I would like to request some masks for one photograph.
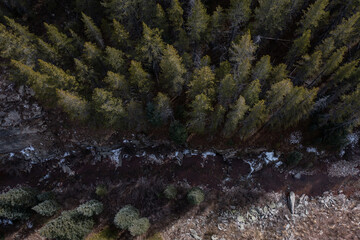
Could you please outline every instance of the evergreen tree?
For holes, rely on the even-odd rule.
[[[190,99],[194,99],[197,95],[202,94],[204,94],[208,99],[213,100],[215,96],[215,75],[212,71],[209,66],[205,66],[199,69],[195,69],[192,80],[189,84],[189,89],[187,93],[189,98]]]
[[[351,75],[352,76],[355,71],[357,64],[358,66],[359,60],[355,60],[353,61],[352,61],[343,65],[344,66],[339,67],[339,69],[333,74],[332,78],[333,78],[335,83],[341,83],[344,79],[348,79]]]
[[[218,89],[219,95],[218,97],[219,101],[220,104],[226,107],[231,103],[232,103],[234,99],[237,92],[236,83],[232,75],[231,74],[227,74],[221,81]]]
[[[211,30],[210,33],[210,40],[216,44],[216,47],[214,48],[220,49],[221,47],[223,39],[221,38],[225,29],[226,23],[227,18],[226,13],[222,7],[221,6],[217,6],[216,10],[213,13],[210,20],[209,29]]]
[[[205,95],[206,94],[200,93],[202,94],[197,95],[190,105],[191,111],[189,114],[189,119],[187,123],[187,128],[188,128],[190,132],[194,133],[203,134],[205,131],[206,121],[208,116],[213,110],[210,98]]]
[[[287,78],[289,74],[289,72],[287,70],[287,65],[282,63],[278,65],[274,67],[273,67],[269,77],[268,82],[272,83],[276,83],[281,81]]]
[[[85,60],[89,63],[94,66],[99,66],[102,61],[102,53],[100,49],[94,44],[90,42],[85,42],[84,46],[84,50],[83,56]]]
[[[164,94],[160,92],[159,92],[156,98],[154,99],[155,103],[155,114],[159,116],[161,120],[162,123],[166,123],[168,120],[172,115],[172,110],[169,97]]]
[[[83,13],[82,14],[82,20],[84,24],[85,28],[85,32],[88,38],[98,44],[100,48],[103,48],[104,46],[104,42],[101,31],[100,30],[95,24],[92,19]]]
[[[58,51],[53,47],[52,46],[41,39],[39,38],[37,38],[37,44],[39,52],[38,54],[40,58],[41,58],[46,61],[50,61],[51,62],[56,63],[60,62],[60,56]]]
[[[127,115],[126,122],[128,126],[128,129],[136,131],[144,131],[147,127],[146,120],[145,122],[146,116],[143,107],[142,103],[132,99],[129,102],[126,107]]]
[[[302,34],[307,30],[311,30],[311,32],[315,32],[314,31],[318,26],[320,21],[325,18],[328,14],[328,13],[325,9],[329,2],[329,0],[317,0],[307,8],[302,18],[299,23],[300,27],[296,30],[298,34]]]
[[[63,110],[65,112],[73,119],[81,120],[83,121],[87,119],[88,115],[88,105],[87,101],[83,99],[76,94],[71,92],[58,89],[56,91],[58,99],[58,104]]]
[[[129,38],[130,38],[129,34],[122,24],[121,24],[115,19],[113,19],[113,25],[112,38],[112,42],[118,47],[122,49],[124,49],[128,47],[129,43]]]
[[[184,82],[185,82],[184,75],[186,73],[186,69],[182,63],[182,58],[178,54],[175,48],[171,45],[167,45],[164,51],[164,54],[160,63],[160,67],[161,71],[160,76],[160,83],[161,87],[168,92],[170,96],[178,96],[181,92],[183,88]]]
[[[129,72],[130,74],[130,83],[137,88],[138,92],[142,94],[146,94],[150,92],[154,84],[150,78],[150,76],[142,67],[141,63],[136,61],[132,60],[130,64]]]
[[[226,75],[231,73],[232,67],[229,61],[222,61],[219,66],[215,71],[216,75],[216,79],[223,79]]]
[[[161,59],[165,46],[164,42],[162,40],[161,36],[161,32],[158,28],[153,29],[149,28],[144,22],[143,25],[143,37],[141,42],[139,46],[138,47],[138,51],[142,59],[148,64],[149,64],[156,74],[158,71],[158,66],[161,60]]]
[[[360,18],[360,10],[350,17],[351,18],[346,19],[344,18],[340,24],[336,26],[336,28],[330,32],[331,37],[334,39],[336,48],[337,47],[341,47],[343,45],[347,45],[351,43],[354,39],[351,38],[354,32],[359,30],[359,27],[355,25],[358,24],[359,26],[358,22]]]
[[[245,101],[244,97],[240,96],[237,101],[232,107],[228,114],[227,113],[225,124],[222,133],[224,137],[228,138],[234,135],[238,127],[239,123],[244,117],[245,114],[249,108],[246,104]]]
[[[254,25],[256,34],[263,36],[270,37],[275,37],[284,30],[287,22],[287,18],[290,11],[290,0],[280,0],[276,1],[268,0],[259,0],[259,6],[255,10],[255,20]]]
[[[328,75],[334,72],[338,67],[343,60],[346,50],[347,52],[347,47],[344,47],[337,49],[329,58],[325,63],[323,68],[324,70],[323,75]]]
[[[89,96],[92,94],[92,90],[98,85],[97,78],[97,76],[93,68],[84,63],[80,60],[78,59],[74,59],[75,70],[76,74],[77,80],[79,83],[79,88],[78,92],[84,95],[85,96]]]
[[[329,37],[322,41],[322,43],[320,45],[316,46],[315,51],[320,51],[322,55],[322,59],[326,59],[330,57],[330,55],[334,52],[335,48],[335,43],[333,38]]]
[[[82,204],[75,209],[75,211],[85,217],[92,217],[96,215],[99,215],[103,210],[103,204],[100,202],[96,200],[90,200]]]
[[[259,82],[264,82],[269,76],[272,70],[272,67],[270,61],[270,57],[269,55],[265,55],[257,62],[252,72],[252,79],[255,80],[257,79],[261,81]]]
[[[217,104],[212,114],[211,115],[211,120],[210,129],[211,133],[215,133],[220,127],[224,122],[224,118],[225,116],[226,110],[221,104]]]
[[[155,26],[162,31],[163,34],[167,32],[168,30],[168,22],[165,11],[164,10],[162,6],[158,3],[157,2],[156,9],[156,15]]]
[[[268,117],[268,111],[266,108],[265,102],[266,101],[262,100],[258,102],[249,110],[249,115],[246,117],[242,123],[242,126],[240,130],[240,136],[242,140],[246,140],[254,134],[255,134],[257,130],[261,127]]]
[[[259,80],[254,80],[246,87],[242,95],[243,95],[246,101],[246,104],[251,107],[256,104],[259,100],[259,95],[261,91],[261,85]]]
[[[230,40],[232,41],[239,28],[243,27],[249,20],[251,15],[251,10],[250,6],[251,4],[251,0],[231,0],[230,3],[230,7],[228,11],[228,15],[229,21],[231,24],[232,34]]]
[[[127,81],[125,80],[125,76],[109,71],[107,74],[107,75],[103,81],[109,85],[109,90],[113,92],[115,96],[125,98],[129,97],[130,92],[129,91],[129,85]]]
[[[320,68],[322,64],[322,55],[321,51],[317,51],[310,55],[306,54],[302,58],[298,63],[298,70],[296,76],[297,82],[301,83],[306,81],[315,77],[319,74]]]
[[[167,9],[168,17],[172,27],[177,31],[179,31],[182,27],[184,22],[183,17],[183,10],[179,1],[180,0],[172,0],[171,2],[171,6]]]
[[[57,50],[67,54],[68,56],[72,56],[74,54],[75,50],[73,46],[72,45],[72,39],[70,38],[65,34],[60,32],[56,26],[45,23],[44,24],[44,25],[47,31],[47,36],[50,42],[55,46]]]
[[[267,92],[267,96],[266,100],[268,108],[270,112],[274,112],[280,108],[283,105],[285,97],[290,93],[293,87],[292,83],[289,79],[285,79],[281,81],[276,83],[274,83],[271,87],[271,89]]]
[[[247,77],[248,77],[252,62],[254,59],[254,54],[257,48],[253,42],[252,43],[250,32],[248,31],[247,33],[242,36],[239,40],[232,43],[232,46],[230,50],[230,61],[233,62],[234,66],[234,73],[235,79],[237,82],[237,84],[243,83],[247,81]]]
[[[295,40],[287,55],[287,60],[290,64],[289,65],[291,66],[293,64],[294,60],[303,55],[307,52],[310,45],[311,30],[307,30],[303,32],[303,33],[300,37]]]
[[[203,37],[207,29],[210,18],[210,17],[207,13],[206,9],[201,0],[194,0],[194,2],[191,8],[190,15],[189,14],[187,25],[189,30],[189,34],[192,41],[196,42],[200,41]]]
[[[105,60],[108,66],[114,71],[120,73],[124,72],[126,68],[125,65],[124,56],[125,54],[120,50],[107,46],[105,50]]]

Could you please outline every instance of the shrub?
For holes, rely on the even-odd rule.
[[[43,216],[51,216],[55,214],[60,208],[60,207],[57,202],[56,202],[53,200],[47,200],[33,207],[32,209],[39,214]]]
[[[100,202],[96,200],[91,200],[77,207],[76,210],[78,213],[86,217],[92,217],[92,216],[100,214],[103,210],[103,204]]]
[[[204,201],[204,196],[205,198],[203,191],[199,188],[193,188],[187,195],[187,199],[189,203],[193,205],[197,205]]]
[[[107,225],[104,229],[97,233],[92,235],[92,236],[87,238],[87,240],[116,240],[117,238],[117,232],[114,231],[108,226]]]
[[[302,153],[297,151],[294,151],[290,153],[287,158],[287,161],[286,161],[289,166],[295,166],[299,164],[299,163],[302,159],[303,155]]]
[[[164,191],[164,196],[168,199],[175,199],[177,194],[177,190],[175,186],[173,185],[169,185],[169,187],[168,185]]]
[[[50,221],[44,226],[39,230],[41,236],[49,239],[66,240],[82,240],[87,234],[91,232],[94,224],[94,221],[90,218],[85,217],[79,214],[77,211],[72,210],[70,211],[65,211],[57,218]]]
[[[38,201],[42,202],[47,200],[51,200],[55,199],[54,193],[52,192],[45,192],[41,193],[36,196]]]
[[[108,193],[108,191],[105,185],[99,185],[96,187],[96,191],[95,192],[97,196],[102,197],[106,196]]]
[[[22,220],[27,219],[29,215],[24,210],[20,210],[5,206],[0,206],[0,218],[2,218],[14,221],[15,220]]]
[[[25,208],[30,207],[36,204],[36,198],[34,190],[29,188],[14,188],[5,193],[0,194],[0,206],[1,206],[21,207]]]
[[[175,143],[179,144],[183,144],[185,143],[188,136],[186,128],[180,122],[176,121],[175,121],[173,122],[172,122],[169,129],[169,133],[170,137]]]
[[[139,212],[137,209],[130,205],[126,205],[121,209],[119,211],[115,216],[114,221],[114,223],[118,228],[123,229],[128,229],[135,220],[139,219]]]
[[[160,233],[157,233],[155,234],[146,240],[163,240],[163,238]]]
[[[141,218],[133,221],[129,228],[130,234],[133,236],[138,236],[143,234],[147,232],[150,226],[150,223],[148,219],[146,218]]]

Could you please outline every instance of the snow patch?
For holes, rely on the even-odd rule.
[[[357,133],[352,133],[347,135],[347,139],[352,148],[354,148],[359,141],[359,137]]]
[[[111,161],[115,162],[116,164],[116,166],[120,166],[121,168],[122,164],[122,157],[120,156],[122,148],[117,149],[111,150],[111,153],[113,153],[109,156]]]
[[[31,146],[27,147],[19,152],[24,155],[22,156],[29,157],[31,156],[31,152],[35,151],[34,147],[33,147],[30,145]]]
[[[311,147],[307,147],[306,150],[308,153],[315,153],[316,155],[320,155],[326,153],[323,151],[320,152],[316,149],[318,148]]]
[[[296,131],[296,132],[291,133],[290,138],[289,140],[290,144],[299,144],[301,142],[302,138],[302,133],[300,131]]]
[[[0,219],[0,225],[5,225],[3,226],[9,225],[13,225],[13,222],[11,220],[5,219]]]
[[[205,158],[209,157],[207,156],[211,156],[215,157],[217,155],[213,152],[208,151],[203,153],[202,152],[202,157]]]
[[[259,159],[263,159],[265,162],[267,164],[271,162],[274,162],[279,160],[279,157],[275,156],[275,153],[273,152],[264,152],[259,155]]]

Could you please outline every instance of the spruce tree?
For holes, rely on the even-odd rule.
[[[205,33],[207,29],[210,18],[210,17],[207,13],[207,11],[201,0],[195,0],[191,8],[190,14],[188,18],[187,25],[187,26],[189,30],[189,34],[192,41],[197,42],[201,40]]]
[[[119,23],[116,19],[113,19],[113,29],[111,38],[113,43],[118,47],[121,49],[124,49],[128,47],[130,38],[129,33],[124,27],[123,25]]]
[[[329,57],[329,58],[325,63],[323,67],[324,71],[323,70],[323,75],[328,75],[334,72],[338,67],[343,60],[345,54],[347,50],[347,47],[343,47],[338,49]]]
[[[65,34],[60,32],[56,26],[45,23],[44,24],[47,32],[47,36],[50,42],[55,46],[57,50],[67,54],[68,56],[72,56],[73,55],[75,50],[73,46],[72,45],[72,39],[70,38]]]
[[[287,70],[287,65],[283,63],[281,63],[278,65],[273,67],[267,82],[274,83],[280,82],[288,77],[289,73]]]
[[[132,60],[130,64],[129,72],[130,74],[130,83],[137,88],[138,92],[142,94],[146,94],[150,92],[152,89],[154,84],[153,83],[151,79],[149,74],[143,69],[141,63],[136,61]]]
[[[179,1],[180,0],[173,0],[171,1],[171,5],[167,10],[168,16],[171,26],[177,31],[179,31],[182,27],[184,22],[183,17],[183,10]]]
[[[229,112],[226,117],[225,124],[222,133],[224,137],[228,138],[234,135],[238,127],[240,121],[244,118],[245,114],[249,108],[246,104],[245,101],[244,97],[240,96]]]
[[[219,86],[218,89],[218,94],[219,92],[218,99],[220,104],[226,107],[231,103],[232,103],[234,99],[237,92],[236,83],[232,75],[231,74],[227,74],[221,81]]]
[[[201,134],[205,133],[205,129],[207,122],[208,115],[213,111],[213,109],[210,98],[205,95],[206,94],[200,93],[202,94],[197,95],[190,105],[191,111],[189,114],[189,119],[187,123],[187,127],[190,132],[195,133]]]
[[[74,119],[83,121],[87,119],[88,115],[88,105],[87,101],[80,97],[76,94],[68,91],[60,90],[62,89],[57,89],[56,91],[58,99],[58,104],[63,110],[65,112],[69,115],[71,119],[76,120]]]
[[[125,72],[126,69],[124,57],[125,54],[120,50],[107,46],[105,50],[105,60],[107,65],[110,66],[110,69],[116,72],[121,73]]]
[[[251,10],[250,6],[251,4],[251,0],[231,0],[230,3],[230,7],[228,10],[228,18],[231,25],[232,32],[230,40],[232,41],[235,35],[241,27],[242,27],[248,22],[251,15]]]
[[[209,66],[205,66],[203,67],[195,70],[191,81],[189,84],[189,89],[187,93],[189,99],[194,99],[197,95],[202,94],[206,95],[210,100],[213,100],[215,96],[215,75],[212,71]]]
[[[311,30],[311,32],[315,32],[313,31],[316,30],[318,26],[320,21],[325,18],[328,14],[328,13],[325,9],[329,2],[329,0],[317,0],[307,8],[299,23],[300,27],[296,30],[298,34],[302,34],[307,30]]]
[[[107,75],[103,81],[109,85],[108,89],[112,92],[113,92],[116,97],[126,98],[129,97],[130,92],[129,91],[129,83],[126,81],[125,76],[109,71],[108,71]]]
[[[296,76],[297,82],[302,83],[314,78],[315,77],[319,74],[321,65],[322,65],[322,55],[321,51],[315,51],[313,54],[309,55],[307,54],[303,56],[301,60],[297,63],[298,70]]]
[[[165,33],[167,33],[168,29],[168,22],[165,11],[164,10],[162,6],[158,3],[157,2],[156,9],[155,26],[162,31],[163,35]]]
[[[214,134],[221,126],[224,122],[224,121],[226,110],[221,104],[217,104],[214,109],[214,110],[211,115],[210,120],[211,118],[210,129],[211,133],[213,133]]]
[[[127,103],[126,110],[127,113],[126,122],[128,126],[128,129],[139,132],[139,131],[143,131],[147,129],[146,117],[144,109],[142,103],[133,99],[132,98],[128,104]]]
[[[270,61],[270,56],[268,55],[264,55],[266,56],[262,56],[261,58],[256,64],[253,70],[252,71],[252,79],[255,80],[257,79],[261,81],[259,82],[265,82],[269,76],[272,70],[272,67]]]
[[[246,104],[251,107],[256,104],[259,100],[259,95],[261,91],[261,85],[259,80],[254,80],[246,87],[242,94],[244,97],[246,101]]]
[[[163,124],[167,122],[172,115],[172,110],[169,97],[167,95],[160,92],[159,92],[155,99],[154,98],[155,106],[155,114],[159,116]]]
[[[247,80],[252,63],[254,59],[254,54],[256,50],[256,45],[252,42],[250,32],[249,30],[247,33],[243,35],[240,39],[232,43],[232,45],[230,51],[230,60],[234,65],[234,76],[237,82],[237,84],[245,83]]]
[[[83,13],[82,14],[82,20],[84,24],[85,29],[85,33],[87,36],[89,40],[96,42],[99,46],[101,48],[105,47],[104,46],[104,42],[101,31],[100,30],[95,24],[91,18]]]
[[[330,36],[334,39],[336,47],[340,47],[344,45],[348,45],[353,41],[356,39],[352,39],[352,35],[357,31],[359,31],[359,27],[355,25],[359,25],[358,20],[359,22],[360,16],[360,10],[353,15],[347,19],[344,18],[340,24],[336,26],[336,28],[330,32]]]
[[[265,102],[266,101],[262,100],[258,102],[249,110],[249,114],[244,120],[241,124],[242,125],[239,133],[242,140],[246,140],[254,134],[255,134],[257,130],[261,127],[268,117],[268,111],[266,108]]]
[[[164,51],[164,54],[160,63],[160,70],[161,68],[160,77],[160,84],[161,88],[165,90],[171,96],[178,96],[182,91],[185,80],[184,77],[186,70],[182,62],[182,58],[178,54],[175,48],[171,45],[167,45]]]
[[[287,55],[287,62],[288,60],[290,67],[296,59],[301,56],[307,53],[308,49],[310,46],[311,30],[305,30],[302,35],[294,41],[292,46],[289,51]]]
[[[285,79],[281,81],[273,84],[270,89],[267,93],[266,101],[268,108],[272,113],[279,109],[283,104],[284,102],[285,97],[290,93],[293,87],[293,85],[290,79]]]

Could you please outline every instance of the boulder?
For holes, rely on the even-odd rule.
[[[289,207],[291,213],[294,214],[295,210],[295,193],[291,191],[289,195],[288,201]]]

